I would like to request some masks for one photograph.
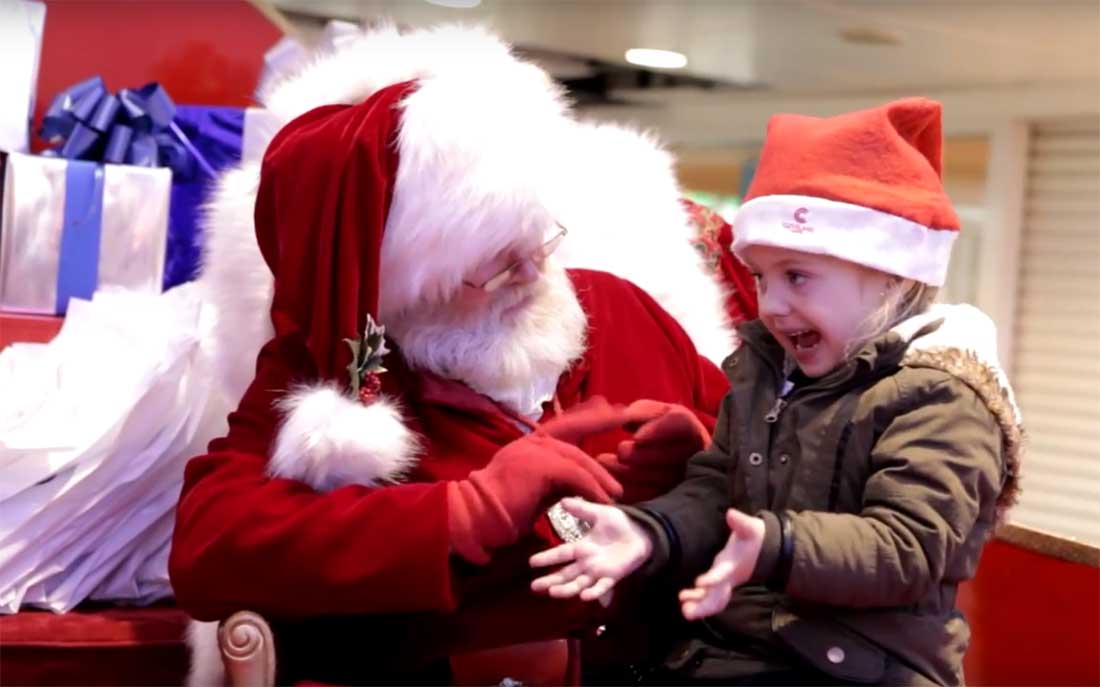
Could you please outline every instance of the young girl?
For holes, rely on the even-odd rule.
[[[675,585],[687,627],[677,649],[640,679],[649,684],[959,684],[970,630],[955,604],[958,585],[974,575],[983,544],[1015,496],[1020,436],[1019,416],[996,353],[992,321],[970,306],[933,306],[959,225],[940,181],[940,106],[930,100],[910,99],[831,118],[778,115],[771,120],[755,180],[734,223],[734,251],[756,275],[761,317],[741,328],[743,344],[723,365],[731,383],[711,446],[691,459],[684,483],[666,495],[634,507],[603,506],[567,499],[565,509],[593,526],[584,538],[535,555],[533,566],[566,565],[531,585],[550,596],[605,600],[615,583],[636,570],[653,584]]]

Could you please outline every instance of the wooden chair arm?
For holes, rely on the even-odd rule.
[[[218,643],[225,670],[227,684],[233,687],[275,687],[275,647],[272,633],[269,625],[259,614],[249,611],[239,611],[220,623],[218,630]]]

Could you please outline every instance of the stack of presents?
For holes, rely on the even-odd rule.
[[[51,363],[48,348],[96,344],[88,326],[111,327],[111,317],[148,321],[145,355],[171,355],[155,347],[161,298],[184,292],[199,270],[201,256],[200,213],[218,171],[256,155],[257,132],[272,123],[266,112],[248,106],[260,80],[269,77],[272,60],[288,55],[287,40],[262,8],[243,0],[195,5],[187,3],[127,3],[112,5],[8,0],[0,4],[0,45],[4,45],[4,66],[0,73],[0,410],[0,679],[5,684],[179,684],[186,672],[185,616],[172,606],[165,568],[174,502],[188,442],[185,417],[174,431],[153,420],[147,445],[132,447],[132,462],[108,468],[109,453],[94,448],[109,444],[112,426],[92,427],[109,410],[93,405],[62,413],[48,377],[102,374],[105,384],[140,387],[117,363],[130,352],[104,350],[97,364],[75,370]],[[44,371],[42,384],[33,381],[36,366]],[[12,408],[34,408],[33,418]]]

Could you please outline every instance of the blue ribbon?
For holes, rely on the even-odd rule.
[[[151,82],[137,89],[122,89],[115,95],[108,93],[101,76],[94,76],[65,89],[54,98],[43,120],[39,135],[56,146],[43,153],[68,159],[154,167],[163,166],[171,168],[174,174],[190,176],[195,164],[209,177],[216,176],[213,168],[174,121],[176,106],[167,93],[157,82]]]
[[[55,305],[55,314],[65,314],[70,297],[89,299],[96,290],[98,279],[104,176],[104,169],[96,163],[74,160],[66,164],[66,191],[62,234],[60,248]]]

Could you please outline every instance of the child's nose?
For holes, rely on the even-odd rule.
[[[759,311],[761,316],[779,317],[790,314],[790,307],[781,289],[762,289],[758,295]]]

